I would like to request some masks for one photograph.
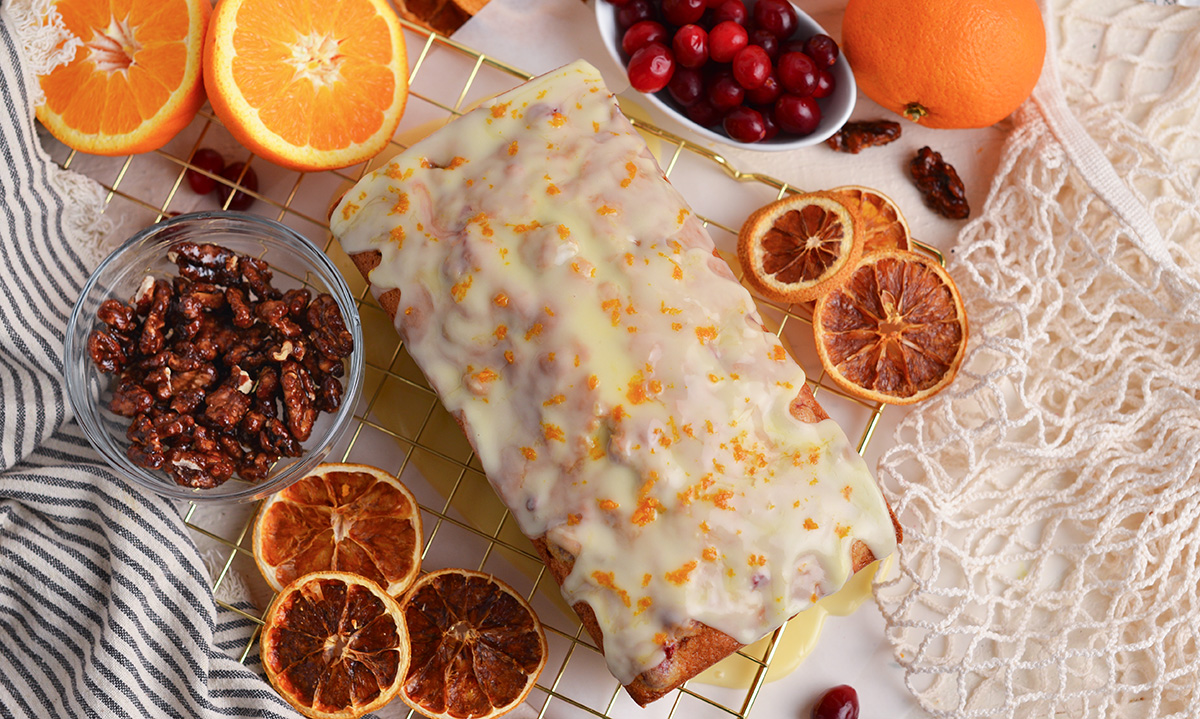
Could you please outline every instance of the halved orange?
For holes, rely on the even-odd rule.
[[[891,250],[865,255],[842,286],[822,296],[816,303],[813,318],[814,337],[821,362],[833,381],[853,397],[892,404],[910,404],[927,398],[948,386],[962,365],[968,335],[967,318],[957,287],[943,267],[931,258],[912,252]]]
[[[277,592],[300,576],[315,571],[334,570],[352,572],[378,583],[389,595],[400,596],[418,575],[422,548],[422,525],[418,504],[409,490],[391,474],[366,464],[322,464],[306,477],[269,497],[261,507],[254,525],[253,546],[255,560],[265,579]]]
[[[862,216],[864,229],[864,253],[890,249],[911,250],[911,237],[908,225],[900,209],[891,198],[876,190],[860,186],[841,186],[829,191],[847,203],[857,208]]]
[[[384,706],[398,694],[409,665],[410,650],[407,630],[399,604],[373,582],[352,573],[321,572],[303,576],[279,593],[266,613],[261,638],[261,661],[271,683],[282,696],[305,716],[315,719],[354,719]]]
[[[412,659],[400,695],[411,707],[434,719],[489,719],[503,715],[518,706],[530,692],[547,661],[547,646],[542,626],[530,605],[506,583],[485,573],[462,569],[445,569],[429,573],[418,580],[401,601],[412,648]]]
[[[766,298],[783,303],[793,303],[811,300],[842,283],[863,252],[862,217],[850,203],[829,192],[796,193],[764,206],[746,220],[738,236],[738,256],[749,284]]]
[[[57,0],[55,4],[67,29],[82,42],[73,60],[38,78],[46,100],[36,110],[36,116],[55,137],[74,149],[97,155],[121,155],[147,152],[161,147],[191,122],[206,99],[201,77],[201,51],[211,8],[210,0],[126,0],[112,3],[89,0]]]
[[[372,157],[386,146],[399,124],[408,94],[406,49],[398,16],[386,0],[339,0],[333,3],[310,0],[220,0],[210,22],[204,50],[204,81],[213,110],[232,135],[249,150],[281,166],[302,171],[334,169],[352,165]]]

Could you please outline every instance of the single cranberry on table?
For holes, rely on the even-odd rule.
[[[813,97],[820,99],[830,96],[836,88],[836,81],[833,75],[826,69],[821,69],[818,73],[817,84],[813,91]]]
[[[245,163],[239,162],[228,166],[220,173],[223,178],[250,192],[258,192],[257,176],[253,168],[247,167]],[[227,209],[235,211],[244,211],[254,204],[255,198],[239,189],[235,193],[229,185],[222,183],[217,183],[217,190],[223,207],[228,199]],[[234,196],[229,199],[232,191]]]
[[[748,12],[742,0],[725,0],[719,4],[715,8],[712,20],[714,27],[718,24],[728,21],[733,22],[739,25],[745,26],[748,19]]]
[[[815,61],[819,67],[830,67],[836,62],[839,52],[838,44],[830,36],[823,34],[817,34],[810,37],[803,43],[802,51]]]
[[[773,105],[782,93],[782,88],[777,79],[776,75],[772,71],[759,87],[747,90],[745,96],[747,102],[754,105]]]
[[[789,38],[796,30],[799,20],[794,7],[786,0],[758,0],[753,9],[753,17],[755,25],[770,32],[778,38],[783,39]]]
[[[678,64],[687,68],[699,68],[709,61],[709,44],[707,31],[695,24],[690,24],[682,27],[677,30],[672,40],[672,47]]]
[[[625,4],[619,7],[616,13],[616,20],[619,30],[624,31],[641,21],[656,19],[655,10],[649,0],[630,0]]]
[[[707,7],[706,0],[662,0],[662,12],[664,19],[672,25],[679,26],[698,22]]]
[[[636,51],[630,59],[627,69],[631,86],[636,90],[647,93],[655,93],[667,87],[675,70],[675,60],[669,48],[661,43],[651,43]]]
[[[733,139],[742,142],[749,143],[758,142],[764,139],[766,134],[766,128],[762,114],[758,111],[740,104],[728,113],[723,119],[722,126],[726,134]]]
[[[820,109],[815,99],[811,96],[800,96],[785,92],[775,103],[775,119],[782,131],[801,136],[811,134],[818,127],[821,117]]]
[[[709,33],[709,55],[712,60],[721,63],[731,62],[737,52],[748,45],[748,34],[745,28],[733,21],[727,20],[714,26]]]
[[[217,151],[210,148],[201,148],[194,153],[190,161],[191,165],[215,175],[220,175],[225,166],[224,159]],[[200,195],[206,195],[215,190],[218,184],[216,180],[192,169],[188,169],[185,174],[188,183],[193,192]]]
[[[711,76],[706,85],[706,96],[709,102],[719,111],[728,111],[744,103],[745,89],[737,82],[729,71],[722,71]]]
[[[622,41],[622,49],[626,55],[631,55],[639,49],[652,42],[665,43],[667,39],[667,32],[665,27],[659,22],[652,20],[643,20],[630,27],[624,34]]]
[[[818,68],[815,62],[805,54],[801,52],[787,52],[782,55],[777,64],[777,75],[780,83],[786,91],[797,95],[806,96],[811,95],[816,87],[818,80]]]
[[[682,106],[686,107],[698,101],[704,94],[704,88],[703,75],[699,70],[685,67],[677,67],[668,85],[668,90],[672,98]]]
[[[764,49],[754,45],[747,45],[734,56],[732,63],[732,69],[735,80],[745,89],[750,90],[761,86],[771,74],[772,63]]]
[[[812,719],[857,719],[859,715],[859,704],[856,691],[848,685],[840,685],[832,688],[825,693],[814,707],[812,714]]]

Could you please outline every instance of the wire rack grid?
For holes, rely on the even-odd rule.
[[[130,156],[107,162],[60,148],[55,160],[95,177],[108,191],[106,212],[143,225],[189,209],[185,173],[192,170],[227,186],[220,205],[226,209],[238,190],[256,200],[252,212],[269,216],[320,242],[355,290],[366,339],[367,375],[348,438],[331,453],[331,460],[368,463],[395,472],[417,495],[426,530],[422,569],[469,565],[504,578],[532,602],[547,630],[551,656],[528,703],[539,717],[626,717],[635,706],[605,670],[601,655],[566,604],[532,548],[487,486],[482,470],[462,434],[410,358],[386,316],[328,231],[327,214],[334,197],[373,168],[370,163],[327,173],[289,173],[247,154],[244,165],[270,177],[264,190],[249,186],[247,168],[228,180],[191,164],[197,149],[215,145],[238,149],[206,106],[185,133],[151,156]],[[531,75],[404,20],[410,60],[410,94],[405,117],[387,156],[467,110],[472,103],[529,79]],[[659,158],[663,171],[694,206],[716,187],[722,195],[742,193],[723,217],[697,211],[719,246],[729,249],[748,211],[799,189],[765,175],[741,172],[720,155],[662,129],[638,115],[636,107],[622,103]],[[257,636],[272,594],[256,572],[250,538],[257,505],[240,505],[213,513],[209,504],[187,503],[183,516],[198,545],[216,552],[213,585],[219,606],[258,625],[237,656],[243,662],[256,661]],[[752,669],[753,679],[745,689],[720,689],[693,681],[638,716],[653,717],[749,717],[762,689],[783,628],[774,633],[761,653],[744,650],[738,654]],[[824,372],[807,380],[829,413],[846,428],[860,427],[858,450],[865,453],[885,407],[850,397],[826,381]],[[784,307],[757,298],[762,317],[804,367],[820,367],[812,343],[811,315],[802,307]],[[224,601],[221,588],[239,576],[247,580],[252,601]],[[154,168],[170,179],[139,188],[135,179]],[[736,255],[721,252],[740,278]]]

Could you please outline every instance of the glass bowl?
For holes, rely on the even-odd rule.
[[[818,127],[809,135],[797,136],[781,133],[772,139],[753,143],[740,142],[717,130],[700,125],[691,120],[665,89],[657,93],[638,93],[659,109],[691,131],[706,139],[747,150],[770,152],[787,151],[815,145],[825,141],[845,124],[854,109],[857,95],[857,87],[852,70],[843,53],[839,52],[837,60],[829,69],[837,85],[831,95],[818,101],[822,114]],[[622,33],[616,22],[617,7],[606,0],[592,0],[599,32],[604,45],[615,63],[624,75],[628,59],[621,47]],[[829,34],[819,23],[801,9],[795,2],[791,2],[796,11],[798,22],[794,37],[805,38],[817,34]],[[752,12],[756,0],[744,0],[747,11]]]
[[[73,410],[89,441],[115,470],[140,487],[166,497],[196,501],[247,501],[260,499],[299,480],[323,460],[352,424],[353,414],[361,389],[364,371],[363,334],[356,303],[340,272],[317,246],[287,226],[262,217],[236,212],[201,212],[174,217],[140,231],[107,257],[89,278],[71,314],[66,331],[64,354],[67,394]],[[336,300],[355,345],[351,355],[344,361],[343,396],[336,413],[320,412],[301,456],[280,458],[261,482],[248,482],[235,475],[221,485],[206,490],[178,485],[166,471],[146,469],[135,464],[125,455],[130,443],[125,434],[132,421],[108,410],[117,375],[101,373],[88,354],[87,339],[93,329],[104,326],[97,318],[98,307],[110,297],[129,303],[146,275],[168,280],[178,275],[178,268],[166,256],[171,245],[184,241],[218,244],[238,254],[255,256],[267,262],[275,274],[271,283],[280,291],[307,286],[315,296],[326,291]]]

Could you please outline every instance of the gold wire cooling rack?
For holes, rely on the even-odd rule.
[[[349,437],[330,455],[330,461],[363,462],[395,472],[417,495],[426,528],[423,569],[473,566],[503,578],[528,597],[545,624],[550,645],[549,662],[528,702],[539,717],[627,717],[634,705],[605,671],[601,655],[565,604],[532,548],[492,492],[461,431],[436,398],[352,264],[331,238],[326,217],[333,198],[371,169],[368,163],[333,173],[290,173],[249,155],[243,160],[268,180],[257,190],[209,175],[256,200],[250,211],[284,222],[319,243],[344,273],[356,294],[366,340],[366,380]],[[392,149],[406,148],[405,137],[415,137],[458,116],[477,101],[529,79],[530,75],[404,20],[411,64],[409,105]],[[149,156],[130,156],[107,164],[62,148],[61,165],[90,174],[108,189],[107,212],[147,224],[180,211],[188,192],[184,179],[194,153],[201,147],[234,143],[207,107],[176,140]],[[741,208],[719,216],[698,212],[719,246],[729,248],[747,212],[798,189],[766,175],[740,172],[723,157],[638,118],[635,106],[622,104],[656,153],[664,172],[685,196],[702,197],[718,183],[721,195],[743,194],[723,204]],[[242,662],[251,657],[271,594],[254,567],[250,536],[257,505],[240,505],[213,515],[208,505],[188,504],[184,519],[198,544],[218,550],[213,587],[215,595],[235,575],[259,582],[256,610],[218,599],[218,605],[259,625],[237,655]],[[693,682],[638,716],[695,719],[702,716],[747,718],[758,699],[783,629],[774,632],[762,653],[739,652],[752,667],[753,680],[745,691],[718,690]],[[822,373],[808,381],[828,412],[845,428],[861,427],[858,450],[865,454],[884,407],[854,399],[832,386]],[[811,340],[811,318],[805,309],[758,301],[763,318],[805,368],[820,367]],[[147,162],[166,168],[173,179],[148,186],[136,180],[151,169]],[[740,273],[736,257],[725,252],[725,259]]]

